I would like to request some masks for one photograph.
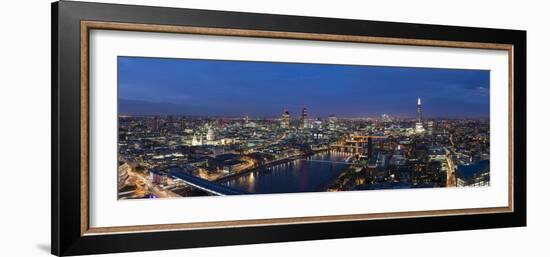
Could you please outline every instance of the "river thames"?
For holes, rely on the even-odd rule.
[[[338,177],[350,164],[346,164],[346,159],[351,155],[339,152],[322,152],[310,156],[269,167],[260,169],[224,182],[223,185],[252,193],[262,194],[275,193],[317,192],[322,192],[327,190],[330,186]]]

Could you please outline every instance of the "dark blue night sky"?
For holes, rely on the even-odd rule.
[[[400,117],[415,117],[417,97],[422,97],[424,117],[441,118],[489,117],[489,96],[490,72],[485,70],[469,70],[340,65],[204,60],[127,57],[118,57],[119,113],[137,115],[189,115],[212,116],[242,116],[247,114],[251,117],[279,117],[286,107],[293,116],[298,116],[302,107],[307,107],[310,117],[326,117],[332,113],[340,117],[369,117],[378,116],[384,113]]]

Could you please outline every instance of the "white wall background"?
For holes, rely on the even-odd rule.
[[[550,170],[547,166],[548,137],[550,85],[548,60],[550,56],[550,32],[546,24],[550,22],[547,1],[487,1],[465,0],[458,1],[414,0],[358,1],[280,0],[275,1],[233,0],[229,1],[199,0],[188,1],[180,0],[104,0],[109,2],[149,4],[209,9],[377,20],[504,28],[528,30],[528,228],[519,228],[422,234],[301,242],[222,247],[120,254],[116,256],[221,256],[336,256],[392,256],[407,255],[411,256],[518,255],[547,256],[550,251],[547,247],[550,225]],[[0,256],[45,256],[49,254],[50,214],[50,0],[45,0],[5,1],[0,17],[2,34],[0,42],[0,169],[1,178],[0,187],[2,198],[0,206]]]

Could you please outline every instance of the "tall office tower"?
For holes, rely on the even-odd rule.
[[[328,122],[329,126],[328,124],[330,130],[336,130],[337,128],[337,119],[336,115],[332,114],[328,117]]]
[[[300,122],[300,126],[303,128],[307,128],[309,124],[308,123],[307,115],[308,116],[307,108],[303,107],[302,109],[302,113]]]
[[[421,98],[419,97],[418,96],[417,107],[416,121],[415,128],[415,132],[418,133],[422,133],[425,131],[422,122],[422,115]]]
[[[416,119],[417,117],[417,122],[422,122],[422,114],[421,99],[422,98],[418,97],[417,108],[417,112]]]
[[[433,133],[434,122],[432,121],[428,121],[427,124],[427,131],[429,135],[432,135]]]
[[[290,115],[288,111],[288,110],[285,109],[282,115],[281,122],[280,124],[281,128],[288,129],[290,126]]]
[[[154,116],[151,122],[151,130],[153,131],[157,131],[159,128],[159,122],[157,117],[155,116]]]

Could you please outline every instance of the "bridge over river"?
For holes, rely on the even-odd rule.
[[[171,175],[182,180],[188,185],[194,188],[216,195],[236,195],[266,193],[283,193],[306,192],[315,192],[324,191],[341,172],[346,167],[352,164],[351,159],[353,155],[323,152],[316,154],[307,158],[294,159],[271,166],[263,167],[250,172],[243,173],[213,182],[201,178],[184,172],[172,172]]]
[[[190,186],[216,195],[236,195],[249,194],[249,192],[233,188],[213,182],[182,172],[172,172],[171,175],[180,179]]]
[[[325,160],[309,159],[297,159],[301,161],[312,162],[326,163],[343,164],[352,164],[351,162],[343,161],[339,161]]]

